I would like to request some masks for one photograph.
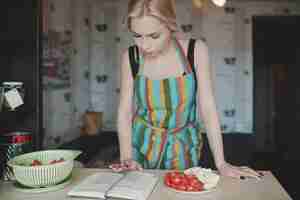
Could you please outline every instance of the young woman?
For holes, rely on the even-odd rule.
[[[128,7],[128,16],[127,21],[129,30],[134,39],[137,48],[131,47],[132,51],[127,50],[123,55],[121,70],[121,86],[120,103],[118,113],[118,127],[121,165],[113,165],[113,169],[118,170],[150,168],[169,169],[185,169],[198,165],[202,144],[201,136],[199,130],[203,123],[207,133],[210,147],[212,151],[216,165],[221,175],[236,177],[259,177],[258,173],[250,168],[233,166],[224,160],[223,145],[218,117],[213,93],[207,46],[201,40],[197,40],[192,48],[195,52],[192,61],[187,59],[188,50],[191,40],[181,40],[176,37],[177,28],[176,17],[172,0],[130,0]],[[133,67],[133,60],[136,61]]]

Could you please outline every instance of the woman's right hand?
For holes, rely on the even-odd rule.
[[[143,170],[142,166],[137,162],[131,159],[127,159],[129,160],[124,160],[119,163],[113,164],[112,164],[108,167],[110,168],[115,172],[133,171],[137,170],[139,171]]]

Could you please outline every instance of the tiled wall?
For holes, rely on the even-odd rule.
[[[104,126],[108,129],[115,129],[115,125],[118,101],[120,56],[123,49],[133,42],[122,23],[127,7],[127,0],[106,1],[92,0],[49,0],[49,30],[65,34],[70,30],[72,41],[71,49],[73,53],[71,57],[70,76],[69,85],[58,89],[44,90],[48,97],[45,106],[48,110],[55,105],[55,112],[50,111],[46,113],[48,120],[61,118],[65,116],[64,120],[58,120],[52,128],[48,128],[48,136],[54,135],[69,136],[64,138],[73,138],[78,136],[82,115],[87,109],[104,113]],[[238,1],[229,1],[224,8],[215,7],[211,2],[207,4],[201,9],[196,9],[190,0],[177,0],[176,7],[179,25],[187,30],[181,35],[186,38],[193,37],[204,39],[208,44],[213,75],[217,105],[222,126],[223,132],[240,132],[251,133],[253,128],[253,78],[251,17],[255,15],[287,15],[300,13],[299,5],[295,3],[285,3]],[[50,96],[60,95],[61,93],[65,94],[70,93],[70,98],[68,102],[63,98],[57,99]],[[63,112],[63,107],[70,107],[69,113]],[[57,83],[54,78],[53,84]],[[70,125],[66,126],[67,121]]]

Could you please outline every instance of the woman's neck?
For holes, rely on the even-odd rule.
[[[153,60],[158,59],[162,57],[164,57],[169,54],[173,52],[173,50],[176,50],[176,43],[175,38],[171,37],[166,43],[163,48],[154,55],[150,55],[150,56],[146,54],[143,54],[143,57],[148,60]]]

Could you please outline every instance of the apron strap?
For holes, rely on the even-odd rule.
[[[139,70],[139,53],[138,48],[135,44],[134,46],[130,46],[129,49],[129,58],[131,70],[133,79],[135,79],[136,76]]]
[[[194,56],[194,52],[195,44],[196,40],[192,38],[189,41],[188,47],[188,51],[187,54],[188,60],[192,69],[193,74],[195,79],[195,89],[197,92],[197,77],[195,69]]]

